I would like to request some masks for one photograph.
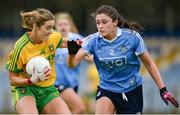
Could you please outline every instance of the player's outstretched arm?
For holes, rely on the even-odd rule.
[[[176,101],[176,99],[172,96],[173,95],[169,93],[166,88],[161,76],[159,71],[156,65],[152,59],[148,52],[145,52],[139,55],[139,56],[142,61],[147,69],[151,76],[158,86],[159,88],[161,97],[166,104],[168,104],[168,100],[169,101],[176,107],[179,107],[178,101]]]
[[[68,46],[67,47],[68,38],[63,37],[62,39],[62,43],[60,47],[61,48],[67,48]]]
[[[67,63],[70,68],[72,68],[76,66],[80,63],[82,59],[84,59],[86,55],[83,49],[81,48],[80,48],[77,53],[78,54],[69,54],[68,58],[67,59]]]

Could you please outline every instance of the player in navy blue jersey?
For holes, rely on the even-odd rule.
[[[140,63],[139,59],[142,61],[159,88],[162,99],[163,99],[167,105],[169,101],[177,107],[179,106],[178,102],[174,98],[167,90],[157,67],[152,59],[149,54],[143,40],[141,36],[137,31],[141,30],[142,28],[140,25],[134,22],[129,22],[124,19],[119,13],[116,9],[111,6],[103,5],[98,8],[95,14],[96,25],[98,30],[98,32],[94,34],[90,37],[88,42],[82,44],[82,48],[78,49],[77,55],[75,51],[73,56],[71,52],[68,59],[68,64],[71,68],[77,65],[85,55],[90,54],[94,55],[94,61],[99,74],[100,80],[97,92],[96,99],[96,114],[129,113],[142,113],[143,107],[142,82],[143,81],[139,71],[140,69]],[[69,45],[68,49],[71,51],[74,46],[79,47],[75,45]]]

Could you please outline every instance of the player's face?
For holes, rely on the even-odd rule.
[[[63,36],[65,36],[69,33],[67,32],[70,32],[71,27],[70,23],[67,19],[63,18],[59,19],[58,19],[56,23],[56,27],[55,25],[57,31],[61,32]]]
[[[111,17],[107,16],[107,15],[103,13],[101,14],[96,15],[96,24],[98,31],[103,37],[111,39],[111,36],[113,37],[115,37],[111,35],[114,35],[113,34],[113,32],[114,34],[117,27],[117,21],[115,21],[113,22]]]
[[[54,25],[54,22],[55,24],[54,20],[49,20],[51,21],[47,21],[43,24],[45,25],[40,26],[37,31],[38,36],[41,40],[45,40],[49,38],[50,34],[52,34]]]

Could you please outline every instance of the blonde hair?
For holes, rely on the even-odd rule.
[[[56,24],[58,20],[61,19],[67,19],[69,22],[71,26],[71,32],[76,33],[78,33],[78,31],[73,20],[73,19],[69,13],[63,12],[61,13],[59,13],[55,14],[55,22]]]
[[[54,15],[48,10],[43,8],[38,8],[38,9],[30,11],[31,12],[20,12],[20,14],[22,18],[22,27],[32,30],[34,22],[38,27],[39,27],[45,23],[46,21],[53,20],[55,19]]]

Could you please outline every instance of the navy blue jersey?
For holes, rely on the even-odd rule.
[[[139,33],[133,30],[127,29],[122,29],[118,28],[117,34],[116,37],[111,40],[108,40],[104,38],[97,32],[96,34],[92,35],[88,42],[84,44],[83,43],[83,48],[86,53],[91,54],[94,56],[94,61],[98,71],[100,79],[99,86],[104,89],[109,91],[121,93],[130,91],[142,84],[142,77],[141,77],[139,72],[140,68],[140,62],[137,56],[147,51],[143,40]]]

